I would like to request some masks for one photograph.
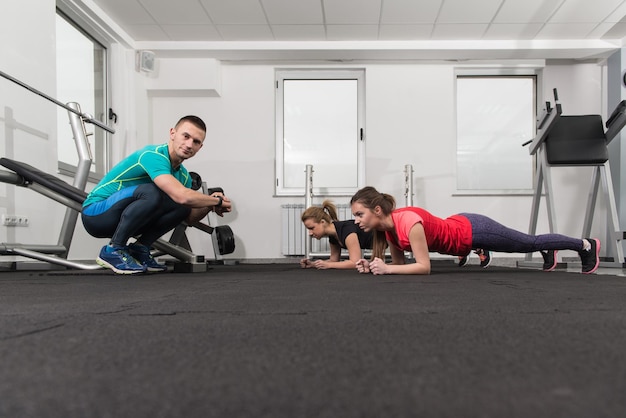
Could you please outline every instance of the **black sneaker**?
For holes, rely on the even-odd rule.
[[[598,269],[599,265],[599,261],[600,241],[594,238],[586,238],[589,243],[591,244],[591,248],[588,250],[583,250],[579,251],[579,255],[581,259],[582,265],[582,274],[589,274],[593,273]]]
[[[467,265],[469,262],[469,254],[464,256],[459,256],[458,259],[459,259],[458,264],[459,267],[463,267]]]
[[[544,260],[543,267],[543,271],[553,271],[557,266],[557,250],[544,250],[540,252]]]
[[[490,265],[491,261],[491,259],[490,252],[482,249],[477,249],[474,251],[479,257],[480,261],[480,265],[482,268],[486,268]]]

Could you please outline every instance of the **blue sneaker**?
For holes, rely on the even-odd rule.
[[[139,244],[133,243],[128,246],[128,253],[141,264],[145,267],[147,271],[152,272],[161,272],[167,270],[167,266],[158,263],[153,257],[150,252],[150,248]]]
[[[102,248],[96,262],[101,266],[112,270],[118,274],[132,274],[145,272],[145,267],[137,262],[128,252],[126,248],[117,248],[106,245]]]

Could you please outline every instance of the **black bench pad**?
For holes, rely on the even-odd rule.
[[[0,165],[1,165],[13,171],[24,179],[28,183],[37,183],[49,189],[78,203],[82,204],[87,196],[86,192],[77,188],[58,178],[52,175],[42,171],[28,164],[2,157],[0,160]]]
[[[50,174],[44,172],[28,164],[3,157],[0,160],[1,165],[13,171],[24,179],[28,183],[37,183],[77,202],[82,204],[87,197],[88,193],[75,187],[64,181]],[[194,177],[194,189],[197,190],[201,184],[201,179],[195,172],[191,172],[192,177]],[[207,189],[208,195],[218,192],[224,193],[222,187],[215,187]]]

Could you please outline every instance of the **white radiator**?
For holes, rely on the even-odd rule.
[[[308,239],[308,232],[301,220],[301,216],[306,207],[302,204],[288,204],[281,205],[282,219],[282,255],[296,255],[305,256],[305,240]],[[320,240],[312,239],[311,250],[314,253],[331,253],[327,237]],[[337,205],[338,219],[343,220],[353,219],[350,205],[344,204],[342,205]]]

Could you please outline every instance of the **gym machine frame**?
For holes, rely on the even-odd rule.
[[[537,133],[534,139],[523,144],[525,146],[530,144],[529,151],[530,155],[536,155],[537,165],[534,182],[534,190],[529,230],[529,234],[536,235],[539,210],[543,187],[545,187],[545,195],[550,233],[556,233],[556,221],[551,183],[550,166],[547,153],[547,142],[553,129],[561,119],[562,107],[559,102],[557,89],[553,89],[555,107],[552,107],[550,101],[546,102],[546,108],[537,120]],[[620,230],[615,198],[608,156],[606,161],[602,163],[597,162],[565,163],[553,164],[559,166],[589,166],[593,167],[591,187],[589,192],[582,232],[582,237],[590,237],[599,188],[601,182],[606,201],[607,219],[608,225],[607,248],[614,251],[613,256],[601,261],[601,266],[623,268],[624,264],[624,254],[622,243],[624,232]],[[604,134],[606,147],[626,124],[626,101],[622,101],[614,111],[606,123],[607,130]],[[524,261],[518,263],[518,267],[535,267],[538,265],[532,262],[532,253],[527,253]]]
[[[83,207],[73,199],[58,191],[54,191],[39,183],[29,181],[17,173],[13,172],[0,171],[0,181],[7,183],[30,188],[39,193],[67,206],[57,245],[33,245],[14,243],[0,243],[0,255],[18,255],[67,267],[79,269],[101,269],[98,264],[86,264],[68,260],[67,258],[79,213]],[[72,186],[79,191],[84,191],[88,180],[92,159],[84,123],[91,123],[110,133],[114,134],[115,130],[95,119],[91,115],[82,112],[78,103],[71,102],[66,105],[5,73],[0,71],[1,76],[11,81],[67,110],[75,144],[78,152],[78,161],[76,173]]]

